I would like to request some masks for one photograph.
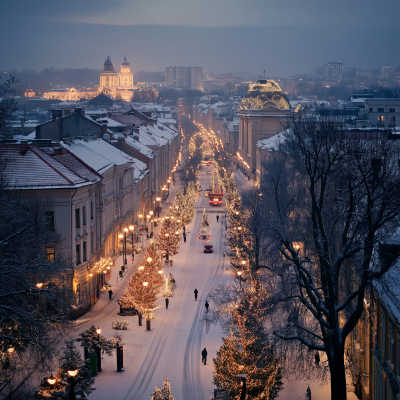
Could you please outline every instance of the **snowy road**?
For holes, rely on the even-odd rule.
[[[125,317],[129,322],[128,331],[116,331],[111,329],[112,321],[120,318],[117,314],[119,308],[116,299],[122,294],[122,290],[99,315],[93,314],[88,318],[82,317],[78,322],[79,332],[92,324],[99,325],[105,337],[109,337],[118,332],[124,337],[124,372],[117,374],[115,355],[102,357],[103,370],[96,378],[95,385],[96,389],[89,399],[142,400],[149,400],[155,386],[162,386],[164,378],[168,376],[171,382],[173,394],[176,400],[207,400],[213,395],[212,370],[212,359],[221,344],[222,333],[219,327],[214,325],[206,327],[205,300],[215,284],[230,277],[230,270],[225,269],[226,262],[223,256],[224,248],[224,224],[216,222],[217,212],[221,218],[225,212],[225,207],[213,207],[208,205],[208,198],[204,197],[204,191],[210,184],[210,176],[203,171],[199,179],[203,189],[195,205],[197,212],[193,222],[187,227],[187,243],[182,242],[179,254],[173,257],[173,266],[165,270],[167,275],[170,271],[176,280],[177,286],[174,297],[170,298],[169,310],[165,309],[164,298],[160,297],[159,302],[162,306],[155,314],[150,333],[145,330],[145,326],[138,326],[138,317],[131,316]],[[203,244],[196,239],[200,229],[201,214],[204,208],[209,215],[212,231],[212,238],[211,242],[214,246],[214,253],[208,254],[203,253]],[[205,346],[208,352],[207,365],[201,363],[201,351]],[[195,301],[193,291],[197,288],[199,292],[198,301]]]

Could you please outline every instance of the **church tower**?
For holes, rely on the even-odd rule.
[[[114,67],[114,65],[109,56],[108,56],[104,63],[104,70],[100,72],[100,88],[107,88],[111,89],[113,88],[117,88],[119,83],[119,79],[118,74]]]
[[[130,65],[126,58],[124,56],[124,60],[121,65],[121,70],[119,74],[119,89],[132,89],[133,87],[133,74],[131,71]]]

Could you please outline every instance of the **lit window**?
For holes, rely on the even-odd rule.
[[[389,122],[395,123],[396,121],[396,117],[394,116],[389,116]]]
[[[55,248],[49,247],[47,248],[46,249],[46,259],[52,261],[54,261],[55,255]]]
[[[384,116],[378,116],[378,122],[383,122],[384,120]]]

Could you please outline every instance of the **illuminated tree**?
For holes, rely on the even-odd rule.
[[[205,227],[209,227],[210,226],[210,222],[208,216],[205,211],[205,208],[204,208],[202,216],[202,220],[200,224],[200,227],[205,228]]]
[[[282,385],[279,366],[267,337],[263,324],[267,314],[266,298],[268,296],[260,282],[254,281],[245,290],[242,297],[238,302],[230,322],[230,334],[223,339],[223,344],[214,360],[214,384],[231,392],[231,399],[236,400],[240,398],[241,387],[236,378],[238,374],[247,374],[246,384],[247,388],[247,399],[270,400],[276,397]]]
[[[161,388],[155,387],[155,391],[153,392],[151,400],[175,400],[173,395],[172,394],[171,389],[171,385],[169,380],[167,376],[164,381],[163,388]]]
[[[131,308],[135,307],[140,313],[145,315],[146,318],[154,318],[153,312],[160,308],[157,304],[157,295],[159,287],[153,285],[145,279],[149,277],[137,271],[130,279],[126,288],[119,302],[124,308]]]
[[[166,217],[163,222],[159,235],[157,239],[157,245],[160,250],[166,255],[168,261],[170,255],[178,254],[178,251],[180,247],[179,230],[179,224],[172,219],[173,218]]]

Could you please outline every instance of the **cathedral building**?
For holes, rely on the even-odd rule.
[[[78,90],[74,88],[59,89],[55,89],[45,93],[43,97],[50,99],[56,99],[62,101],[77,101],[83,98],[89,100],[97,96],[102,93],[109,96],[115,100],[131,101],[135,91],[142,91],[143,89],[134,85],[133,80],[133,74],[129,63],[126,57],[120,66],[120,73],[116,69],[109,55],[105,60],[103,69],[100,73],[100,82],[98,88],[86,88]]]

